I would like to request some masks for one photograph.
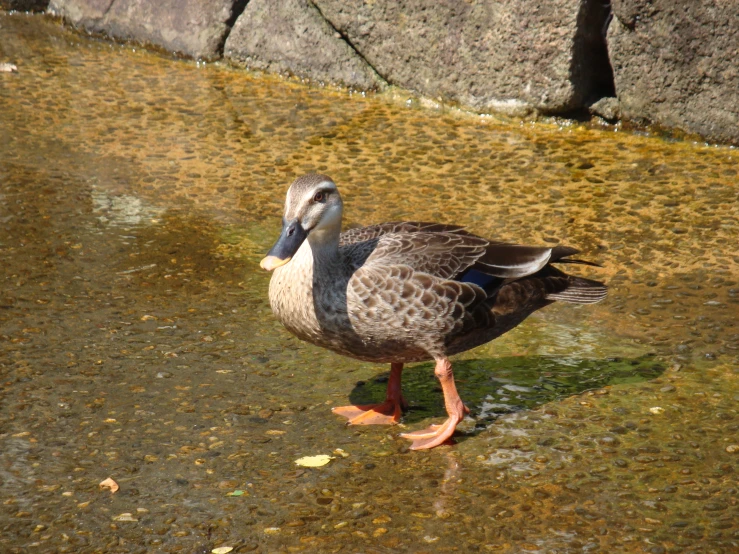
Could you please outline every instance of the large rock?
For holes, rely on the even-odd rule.
[[[607,12],[602,0],[557,0],[477,1],[377,0],[370,2],[348,2],[344,0],[311,0],[325,18],[380,75],[389,82],[427,95],[456,101],[482,111],[491,110],[519,113],[535,110],[547,113],[565,112],[583,106],[590,100],[608,94],[612,79],[602,32]]]
[[[661,125],[699,134],[714,142],[739,143],[739,3],[719,0],[653,0],[648,3],[638,0],[613,0],[612,6],[615,17],[608,30],[608,47],[614,72],[616,90],[623,116],[639,120],[646,119]]]
[[[73,24],[93,32],[101,32],[120,39],[132,39],[160,46],[168,50],[196,58],[211,59],[220,57],[221,49],[233,19],[243,7],[245,0],[51,0],[48,8],[51,13],[62,16]]]
[[[48,7],[48,12],[54,15],[60,16],[73,25],[79,27],[92,31],[101,32],[100,26],[106,14],[110,8],[114,0],[51,0]]]
[[[383,82],[366,62],[345,42],[337,31],[330,26],[312,3],[306,0],[251,0],[231,31],[224,48],[224,57],[252,68],[280,73],[290,73],[316,81],[338,83],[362,89],[373,89],[381,87]]]

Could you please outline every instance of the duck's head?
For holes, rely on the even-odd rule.
[[[290,186],[286,197],[281,236],[260,263],[261,268],[271,271],[289,262],[309,235],[312,242],[320,243],[338,239],[340,233],[343,204],[336,186],[329,176],[318,174],[310,174],[297,178]]]

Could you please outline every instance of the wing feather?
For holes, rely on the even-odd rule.
[[[578,253],[577,249],[560,245],[552,247],[523,245],[487,240],[470,233],[460,226],[425,222],[390,222],[345,231],[340,237],[340,246],[355,251],[357,259],[361,259],[361,264],[385,265],[403,264],[420,271],[446,279],[459,279],[470,282],[479,281],[477,277],[469,279],[465,276],[481,273],[495,278],[516,279],[531,275],[541,270],[549,263],[571,263],[589,265],[598,265],[568,257]]]
[[[446,232],[431,232],[422,231],[413,233],[390,233],[380,237],[375,248],[366,260],[365,265],[379,267],[398,265],[410,266],[413,270],[445,279],[452,279],[474,264],[484,254],[489,244],[487,240],[471,235],[462,235]]]
[[[551,260],[552,248],[499,243],[493,243],[488,246],[484,255],[480,257],[474,267],[475,269],[496,277],[507,278],[519,278],[535,273],[544,267]]]
[[[461,226],[424,222],[389,222],[358,228],[350,229],[343,232],[340,236],[340,247],[349,245],[374,239],[386,234],[397,233],[404,233],[431,232],[431,233],[442,232],[464,234],[468,234]]]

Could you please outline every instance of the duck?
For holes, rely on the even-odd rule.
[[[601,282],[565,273],[552,264],[599,265],[572,257],[580,251],[568,246],[529,246],[485,239],[458,225],[408,221],[385,222],[342,232],[343,200],[335,183],[329,176],[314,173],[297,177],[287,190],[280,236],[259,265],[271,273],[268,293],[270,306],[278,321],[297,338],[355,359],[391,364],[385,401],[377,404],[337,406],[332,411],[352,425],[391,425],[399,423],[408,405],[402,393],[401,378],[405,363],[434,361],[434,373],[441,386],[447,417],[444,422],[399,435],[411,441],[411,450],[429,449],[450,442],[458,424],[470,412],[456,389],[450,357],[489,342],[515,327],[534,312],[557,301],[576,304],[592,304],[604,299],[608,288]]]

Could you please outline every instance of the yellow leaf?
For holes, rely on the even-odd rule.
[[[212,554],[226,554],[232,551],[233,551],[233,547],[225,546],[221,547],[218,547],[211,550]]]
[[[301,467],[320,467],[328,464],[333,457],[326,455],[318,455],[314,456],[309,456],[300,458],[294,462]]]

